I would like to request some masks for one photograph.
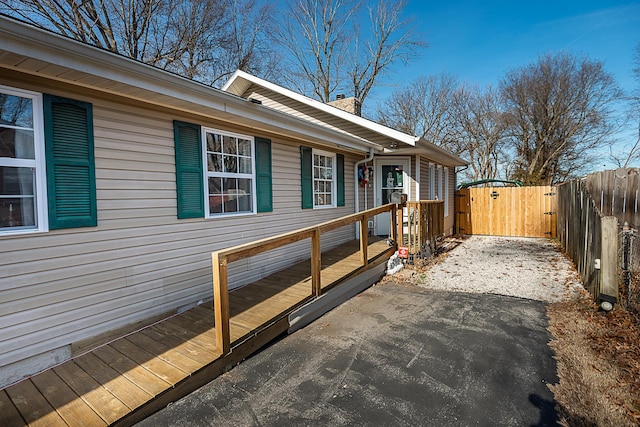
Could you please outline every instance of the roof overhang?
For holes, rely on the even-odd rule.
[[[337,118],[358,126],[365,130],[373,132],[388,139],[388,140],[408,146],[415,146],[419,138],[388,127],[362,117],[353,114],[331,105],[326,104],[290,90],[283,87],[247,73],[238,69],[230,78],[221,89],[238,96],[243,96],[252,85],[257,85],[313,108]]]
[[[248,128],[252,130],[356,152],[382,151],[382,146],[359,137],[327,128],[279,111],[262,106],[240,97],[108,51],[94,47],[4,16],[0,16],[0,69],[7,69],[105,93],[172,110],[202,116]]]
[[[420,140],[418,146],[414,147],[393,149],[385,149],[383,154],[390,155],[421,155],[433,161],[443,165],[452,167],[457,166],[467,166],[469,162],[456,155],[455,155],[448,151],[424,140]]]

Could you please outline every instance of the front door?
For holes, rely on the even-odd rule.
[[[390,195],[394,192],[399,192],[409,194],[410,159],[406,158],[379,158],[375,161],[376,166],[374,178],[375,182],[375,207],[390,203]],[[379,236],[390,236],[390,213],[379,214],[375,218],[375,234]]]

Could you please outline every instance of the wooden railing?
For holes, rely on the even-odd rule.
[[[407,214],[406,233],[403,225],[403,234],[402,244],[407,246],[411,255],[424,254],[428,248],[432,254],[435,250],[436,240],[444,234],[444,201],[432,200],[421,200],[423,201],[407,202],[406,204]]]
[[[396,205],[389,204],[380,207],[353,214],[313,226],[260,240],[247,243],[212,253],[213,280],[215,323],[217,347],[220,354],[227,354],[230,350],[230,331],[228,277],[227,267],[230,263],[285,246],[306,239],[311,239],[311,295],[320,296],[322,291],[321,286],[321,234],[355,223],[359,223],[360,249],[360,260],[362,267],[369,263],[367,250],[368,246],[368,219],[376,215],[386,212],[390,212],[392,225],[396,224]],[[395,233],[396,227],[392,226],[393,233],[392,240],[397,241]]]

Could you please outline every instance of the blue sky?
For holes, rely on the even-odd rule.
[[[399,67],[393,75],[384,79],[389,86],[377,89],[370,96],[368,103],[372,106],[383,100],[392,91],[423,75],[437,74],[445,71],[457,76],[460,80],[481,86],[496,85],[509,69],[533,63],[539,55],[551,52],[567,51],[605,62],[605,69],[613,74],[621,88],[628,91],[639,85],[632,77],[634,47],[640,42],[640,1],[583,1],[546,0],[517,2],[492,0],[476,1],[466,0],[428,1],[412,0],[407,9],[407,15],[411,16],[418,25],[428,45],[418,60],[405,67]]]

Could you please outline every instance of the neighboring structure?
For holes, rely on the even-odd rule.
[[[454,197],[456,186],[456,167],[469,164],[465,160],[423,139],[397,131],[350,112],[359,110],[358,101],[353,98],[341,98],[328,105],[241,71],[236,71],[222,89],[231,93],[260,102],[265,106],[281,111],[340,132],[346,132],[377,144],[383,147],[382,153],[370,156],[365,163],[359,163],[354,175],[359,177],[354,190],[358,196],[355,204],[358,211],[388,203],[388,195],[394,191],[401,191],[407,194],[410,201],[439,199],[445,202],[445,229],[447,234],[452,234],[454,225]],[[379,215],[375,222],[373,232],[378,235],[387,235],[389,221]],[[365,172],[363,165],[368,166]]]
[[[0,264],[0,387],[68,358],[109,336],[109,331],[182,310],[212,297],[211,251],[340,217],[387,201],[381,195],[400,187],[413,198],[445,198],[449,221],[453,219],[454,166],[465,163],[453,155],[402,133],[327,106],[319,107],[280,93],[282,103],[271,102],[277,93],[242,72],[235,75],[226,93],[126,58],[2,17],[0,23]],[[274,272],[298,260],[294,246],[230,266],[231,286],[239,286]],[[385,174],[394,179],[373,187],[376,197],[357,179],[361,161],[383,153],[395,154],[371,161],[373,176]],[[321,242],[328,248],[355,237],[336,231]],[[377,234],[388,232],[382,223],[376,225]],[[262,105],[246,98],[262,99]]]

